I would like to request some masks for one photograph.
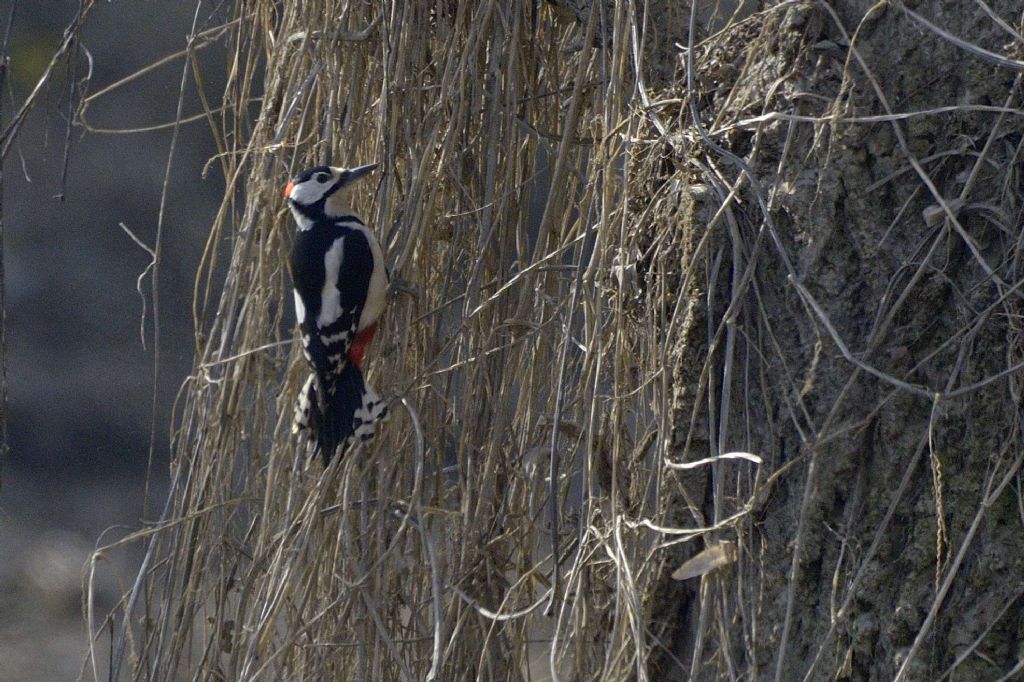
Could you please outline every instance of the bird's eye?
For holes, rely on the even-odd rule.
[[[328,182],[330,178],[330,175],[326,173],[318,173],[316,177],[317,182],[322,184]]]

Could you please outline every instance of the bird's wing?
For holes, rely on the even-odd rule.
[[[367,238],[361,230],[346,230],[344,234],[336,239],[325,257],[326,275],[319,313],[315,319],[315,334],[311,333],[322,347],[329,375],[336,375],[347,361],[348,353],[355,339],[360,319],[366,299],[373,268],[373,255]]]
[[[337,377],[342,371],[355,336],[366,298],[373,267],[373,256],[366,234],[338,223],[331,240],[329,234],[309,232],[301,235],[293,246],[290,262],[297,315],[305,357],[313,370],[313,387],[320,414],[325,414]]]

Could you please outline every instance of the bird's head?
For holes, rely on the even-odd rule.
[[[316,220],[323,217],[336,217],[348,213],[347,193],[353,184],[376,168],[378,164],[369,164],[349,169],[340,167],[318,166],[305,170],[288,182],[283,193],[289,205],[298,218],[299,214],[307,219]]]

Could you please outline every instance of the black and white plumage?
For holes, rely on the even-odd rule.
[[[299,395],[292,431],[308,430],[326,464],[338,448],[373,437],[376,423],[387,416],[387,406],[364,380],[361,369],[363,354],[375,331],[386,300],[388,275],[379,241],[363,220],[348,208],[347,194],[352,184],[377,167],[373,164],[350,169],[324,166],[313,167],[296,176],[285,188],[285,198],[299,228],[289,258],[293,286],[294,302],[306,359],[312,371]]]

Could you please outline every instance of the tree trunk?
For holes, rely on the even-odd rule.
[[[687,109],[662,117],[686,123],[669,131],[681,142],[638,164],[658,192],[635,213],[638,252],[659,254],[647,266],[647,279],[674,278],[687,282],[673,358],[673,456],[679,462],[739,450],[758,454],[763,465],[727,459],[662,488],[664,508],[681,508],[679,524],[709,526],[741,513],[703,541],[706,547],[723,538],[739,543],[739,562],[698,586],[663,578],[652,602],[663,604],[654,618],[674,620],[670,648],[658,660],[671,679],[723,679],[830,680],[834,679],[993,680],[1020,673],[1024,566],[1019,468],[1022,460],[1022,264],[1020,61],[995,63],[972,54],[898,4],[835,2],[774,8],[695,53],[697,92],[669,88],[696,104],[703,125],[696,126]],[[914,8],[951,35],[994,53],[1006,52],[1014,37],[975,3],[931,2]],[[994,2],[994,13],[1020,28],[1019,6]],[[675,250],[656,245],[676,222]],[[1020,35],[1008,55],[1020,55]],[[677,550],[680,561],[697,551]]]

